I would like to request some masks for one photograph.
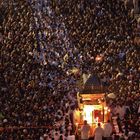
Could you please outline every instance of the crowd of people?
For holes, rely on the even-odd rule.
[[[124,6],[124,2],[121,0],[80,0],[75,1],[71,0],[46,0],[39,0],[7,1],[6,3],[2,2],[0,9],[0,37],[1,58],[0,61],[0,83],[1,87],[0,102],[0,139],[4,140],[9,139],[31,139],[50,140],[48,139],[63,140],[68,139],[69,136],[74,134],[72,114],[73,110],[77,107],[77,103],[76,94],[79,90],[77,83],[81,78],[83,73],[94,73],[98,74],[104,84],[109,86],[108,92],[116,94],[116,99],[107,101],[112,111],[112,115],[117,116],[117,120],[119,128],[119,132],[128,137],[130,131],[137,137],[140,131],[140,92],[139,86],[140,70],[140,60],[139,45],[135,42],[136,30],[138,26],[131,9]]]

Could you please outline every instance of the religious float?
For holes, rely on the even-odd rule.
[[[91,129],[94,129],[97,125],[100,122],[102,125],[108,121],[109,118],[110,120],[110,110],[106,103],[106,98],[105,98],[107,90],[107,87],[102,85],[101,81],[97,75],[91,75],[86,82],[85,81],[84,87],[78,94],[77,92],[78,107],[74,112],[74,123],[76,127],[76,131],[78,131],[78,129],[80,129],[83,124],[84,120],[86,120],[91,127]]]

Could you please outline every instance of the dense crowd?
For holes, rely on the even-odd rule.
[[[97,73],[104,84],[109,86],[108,93],[116,93],[116,99],[107,101],[112,111],[112,116],[117,114],[117,120],[120,132],[126,136],[131,132],[138,136],[140,129],[140,91],[139,87],[140,69],[140,60],[139,45],[134,42],[137,26],[138,26],[131,9],[124,6],[123,0],[76,0],[78,1],[66,0],[53,1],[37,0],[35,1],[30,0],[26,1],[7,1],[7,3],[1,3],[0,13],[1,17],[0,28],[0,46],[1,50],[0,69],[0,83],[1,87],[0,102],[0,127],[3,131],[0,132],[0,139],[41,139],[66,139],[69,135],[73,134],[72,119],[72,112],[77,107],[76,94],[79,89],[76,82],[81,78],[83,73]],[[101,60],[97,61],[98,56]]]

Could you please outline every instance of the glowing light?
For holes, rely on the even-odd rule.
[[[104,126],[102,122],[100,122],[102,129],[103,127]]]
[[[97,125],[99,121],[99,117],[96,117],[95,119],[95,123],[97,123]]]
[[[103,108],[106,110],[108,110],[108,107]]]
[[[75,67],[70,70],[72,74],[78,74],[79,73],[79,69]]]
[[[84,113],[84,117],[83,115],[84,120],[88,120],[86,121],[90,124],[92,124],[93,120],[92,115],[93,109],[94,111],[94,106],[90,105],[84,105],[84,110],[83,108]]]
[[[98,55],[97,55],[95,59],[97,61],[101,61],[102,60],[102,56]]]
[[[83,101],[89,100],[90,102],[91,98],[85,98],[87,99],[83,99]]]

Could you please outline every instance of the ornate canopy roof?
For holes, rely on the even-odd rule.
[[[97,74],[92,74],[88,79],[85,84],[83,89],[81,90],[80,94],[98,94],[105,93],[107,91],[107,87],[105,85],[104,87],[100,79]]]

